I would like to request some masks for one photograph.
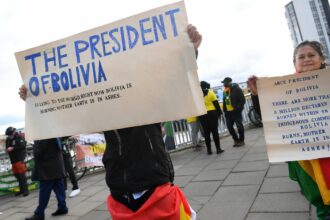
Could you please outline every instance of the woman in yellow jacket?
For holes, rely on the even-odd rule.
[[[211,153],[212,155],[210,134],[212,133],[213,138],[216,149],[217,154],[223,153],[224,151],[220,146],[220,142],[218,130],[218,118],[222,115],[222,111],[219,104],[218,100],[214,92],[210,88],[210,84],[204,81],[201,81],[200,85],[203,92],[205,107],[206,105],[207,114],[200,116],[199,118],[203,128],[205,137],[205,141],[207,148],[207,152],[210,156]]]

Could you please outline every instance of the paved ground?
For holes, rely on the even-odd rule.
[[[251,129],[246,132],[246,146],[238,148],[231,147],[232,141],[230,137],[221,138],[221,144],[225,151],[222,155],[207,155],[205,149],[199,152],[195,152],[189,149],[171,154],[176,172],[175,182],[182,188],[194,210],[198,211],[198,219],[207,220],[289,220],[315,220],[315,211],[301,194],[298,185],[288,178],[287,166],[285,163],[269,164],[267,158],[263,133],[262,129]],[[104,172],[85,177],[78,183],[83,190],[79,196],[67,199],[69,214],[63,217],[51,217],[50,214],[56,210],[56,201],[53,195],[46,212],[46,219],[69,220],[101,220],[111,219],[107,210],[105,201],[109,192],[104,180]],[[0,219],[21,220],[32,214],[36,206],[38,192],[34,191],[27,197],[16,198],[12,197],[0,198]]]

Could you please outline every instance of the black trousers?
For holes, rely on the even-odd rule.
[[[19,184],[20,193],[28,193],[28,189],[27,178],[25,173],[21,174],[14,174],[14,175],[16,178]]]
[[[240,111],[227,111],[229,112],[225,112],[225,117],[228,130],[232,137],[235,141],[244,141],[245,138],[244,133],[244,127],[242,121],[242,112]],[[235,122],[238,132],[238,136],[234,128],[234,124]]]
[[[64,152],[63,153],[63,158],[65,170],[67,174],[68,175],[69,175],[70,180],[73,186],[72,189],[74,190],[79,188],[78,185],[78,183],[73,169],[73,165],[71,156],[68,153]],[[67,188],[67,183],[66,178],[65,176],[64,182],[65,186],[65,191]]]
[[[207,114],[203,115],[199,117],[201,123],[204,131],[205,142],[209,153],[212,152],[211,149],[211,140],[210,136],[212,132],[213,139],[217,150],[220,150],[220,142],[218,130],[218,119],[219,115],[217,111],[215,110],[211,110],[213,111],[208,111]]]

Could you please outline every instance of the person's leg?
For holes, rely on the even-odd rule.
[[[209,122],[211,132],[213,137],[214,143],[216,147],[217,154],[222,153],[223,151],[220,146],[220,142],[218,130],[218,113],[215,111],[212,111],[208,112],[208,124]]]
[[[18,196],[23,194],[23,191],[21,190],[20,175],[18,174],[13,174],[15,177],[19,185],[19,192],[15,193],[15,196]]]
[[[72,186],[72,190],[74,190],[79,189],[78,184],[73,168],[72,158],[68,155],[65,155],[65,157],[63,153],[63,157],[65,169],[67,174],[69,174],[70,182],[71,182],[73,187]]]
[[[211,145],[210,135],[210,131],[209,126],[207,120],[207,115],[202,115],[204,116],[200,116],[200,121],[202,125],[204,132],[205,143],[207,148],[207,152],[208,154],[212,154]]]
[[[197,149],[198,139],[198,133],[199,127],[197,126],[199,126],[197,122],[192,122],[190,123],[191,129],[192,143],[193,147]]]
[[[192,132],[192,122],[188,122],[188,129],[190,134],[192,145],[193,150],[197,149],[195,148],[197,147],[193,145],[195,144],[192,142],[194,142]]]
[[[206,127],[204,129],[205,139],[205,143],[207,148],[207,152],[208,154],[212,154],[211,143],[210,134],[210,130],[206,124]]]
[[[27,179],[25,173],[21,173],[23,174],[17,174],[18,178],[19,186],[20,190],[21,191],[19,192],[25,196],[27,196],[29,194],[28,189]]]
[[[67,185],[67,176],[65,176],[64,179],[64,188],[66,192],[68,190]]]
[[[243,121],[242,114],[241,112],[237,112],[234,117],[235,123],[237,127],[239,136],[239,142],[243,144],[244,144],[245,137],[244,134],[244,130]]]
[[[39,202],[38,206],[35,211],[35,215],[41,218],[44,218],[45,212],[45,210],[48,204],[53,186],[53,185],[52,181],[46,180],[44,181],[40,181],[39,188]]]
[[[226,112],[225,115],[226,124],[229,132],[231,135],[235,143],[234,146],[238,140],[238,137],[234,128],[234,117],[232,112]]]
[[[19,184],[19,192],[15,194],[17,196],[22,194],[25,196],[27,196],[29,194],[28,190],[27,179],[25,174],[26,170],[26,166],[24,162],[23,161],[19,161],[17,162],[12,164],[12,171],[17,180]]]
[[[58,205],[56,212],[52,214],[54,216],[66,214],[68,213],[68,209],[66,205],[65,197],[64,178],[59,179],[53,180],[52,180],[54,184],[53,185],[53,189],[57,199]]]
[[[201,134],[201,137],[205,138],[204,130],[200,121],[198,121],[200,134]]]

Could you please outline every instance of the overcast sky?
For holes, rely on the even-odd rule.
[[[205,80],[210,82],[212,86],[217,86],[224,77],[229,76],[236,82],[246,81],[247,77],[252,74],[260,76],[270,76],[290,74],[294,71],[292,60],[293,47],[285,16],[285,6],[290,0],[236,0],[232,1],[224,0],[204,0],[202,1],[185,1],[189,22],[195,25],[203,36],[203,41],[199,51],[198,63],[200,80]],[[0,96],[1,100],[0,115],[0,134],[3,134],[7,125],[23,126],[25,106],[17,95],[18,89],[22,82],[15,59],[14,53],[20,51],[34,47],[121,19],[151,9],[178,1],[170,0],[78,0],[59,0],[55,1],[35,0],[12,0],[8,1],[0,1]]]

